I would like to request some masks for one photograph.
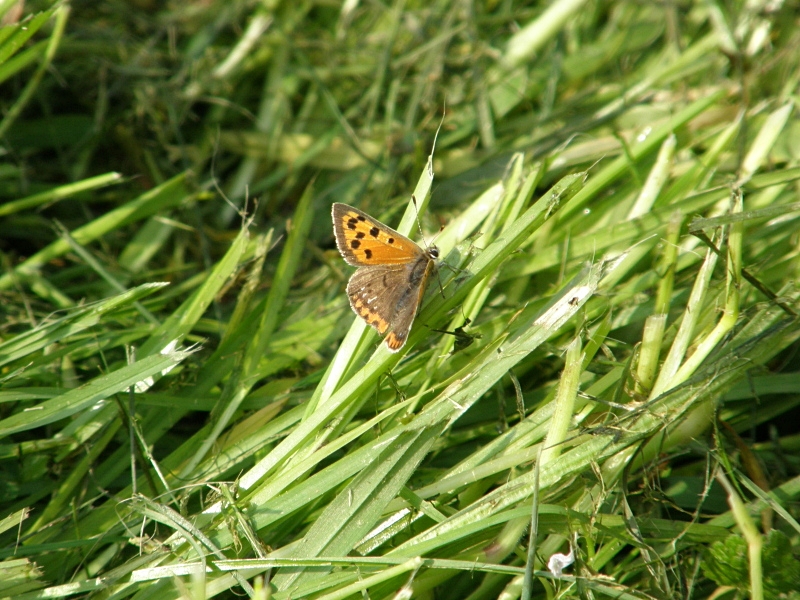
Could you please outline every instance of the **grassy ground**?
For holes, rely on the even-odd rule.
[[[225,597],[290,598],[800,598],[800,528],[797,518],[800,375],[798,357],[800,124],[795,106],[800,67],[797,2],[511,2],[159,2],[114,0],[100,3],[0,3],[1,140],[0,273],[0,597],[187,598]],[[349,308],[343,288],[352,271],[334,248],[331,203],[349,202],[419,241],[418,217],[428,243],[434,236],[443,258],[405,348],[393,355]],[[557,553],[575,556],[560,576],[547,568]]]

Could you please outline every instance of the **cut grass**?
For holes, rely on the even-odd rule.
[[[208,598],[466,598],[586,596],[625,598],[706,597],[716,592],[764,597],[799,590],[796,441],[798,310],[796,93],[799,37],[788,7],[692,3],[691,10],[629,2],[603,4],[558,0],[548,7],[495,4],[208,4],[167,7],[155,16],[129,4],[101,4],[70,13],[60,4],[0,30],[0,81],[4,81],[6,163],[3,167],[0,375],[1,597]],[[444,256],[403,351],[393,355],[348,307],[343,288],[350,271],[333,247],[329,208],[332,201],[350,202],[413,238],[421,224]],[[546,571],[549,556],[573,552],[576,561],[560,577]]]

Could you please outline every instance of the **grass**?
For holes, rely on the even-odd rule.
[[[3,162],[0,166],[0,315],[0,598],[440,598],[797,598],[800,585],[798,442],[798,165],[796,92],[800,74],[795,4],[556,2],[537,3],[100,3],[84,5],[0,2]],[[334,247],[329,205],[336,201],[354,204],[413,238],[434,239],[444,258],[402,352],[391,354],[348,306],[343,288],[351,272]],[[560,575],[547,569],[557,553],[575,557]]]

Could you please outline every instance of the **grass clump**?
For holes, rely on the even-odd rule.
[[[0,597],[470,598],[625,597],[796,597],[798,543],[796,446],[798,313],[796,93],[798,67],[796,18],[789,5],[596,3],[557,1],[546,7],[505,2],[482,4],[101,3],[85,6],[1,3],[2,143],[0,393]],[[334,247],[329,207],[335,200],[360,207],[407,236],[433,231],[443,258],[403,351],[391,354],[348,306],[343,287],[351,272]],[[559,573],[547,568],[559,553],[575,559]]]

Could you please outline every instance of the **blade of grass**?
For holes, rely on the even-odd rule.
[[[303,195],[294,214],[294,218],[288,238],[276,270],[272,286],[262,313],[259,325],[247,346],[241,364],[235,367],[211,416],[214,426],[209,434],[181,471],[181,477],[187,477],[207,454],[231,419],[243,400],[256,382],[258,377],[258,365],[270,343],[294,276],[299,266],[314,214],[313,205],[314,196],[313,186],[309,186]]]
[[[68,417],[93,406],[97,409],[103,401],[113,394],[120,392],[154,375],[170,368],[186,359],[193,351],[173,351],[167,353],[150,356],[132,364],[95,378],[82,386],[39,404],[33,409],[21,412],[0,420],[0,437],[46,425]]]
[[[16,120],[33,97],[44,75],[50,67],[63,36],[70,10],[70,6],[61,4],[39,14],[29,21],[16,25],[14,34],[5,40],[0,49],[0,64],[5,63],[9,56],[18,50],[27,39],[55,15],[55,23],[41,62],[35,72],[28,80],[25,87],[11,106],[5,110],[3,118],[0,122],[0,138],[4,137]]]
[[[181,203],[186,199],[188,192],[185,186],[186,174],[181,174],[153,189],[121,207],[111,211],[72,232],[73,239],[81,245],[85,245],[120,227]],[[35,272],[50,261],[68,252],[71,247],[66,240],[58,239],[14,268],[15,273]],[[8,289],[13,281],[10,273],[0,276],[0,290]]]

